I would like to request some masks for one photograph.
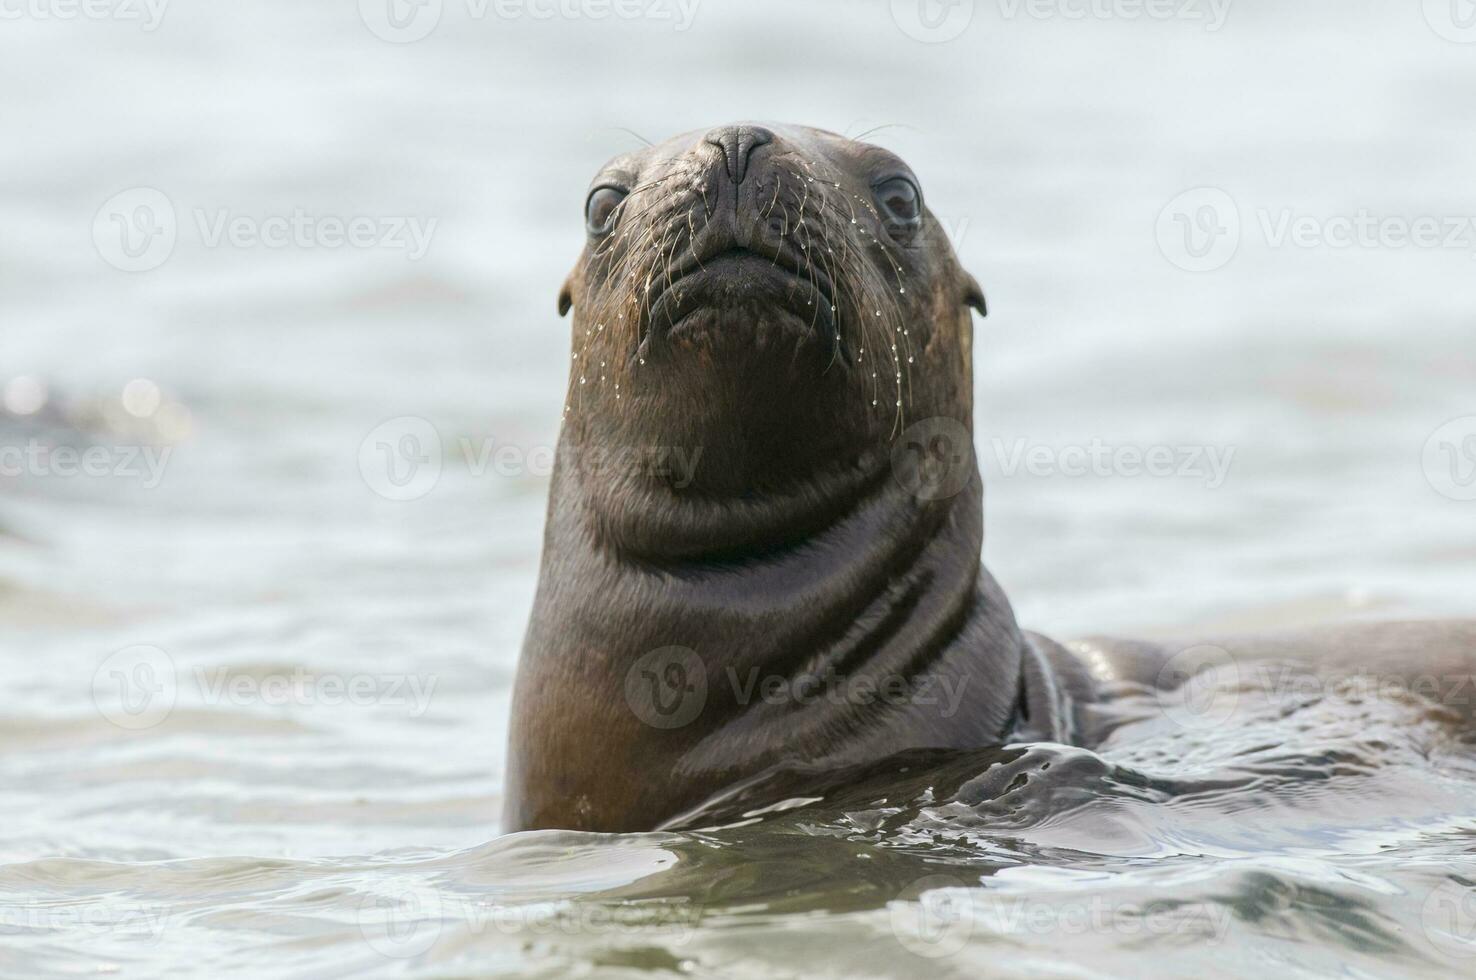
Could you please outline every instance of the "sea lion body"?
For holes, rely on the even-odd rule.
[[[1102,641],[1074,648],[1019,630],[1007,599],[982,564],[982,486],[972,450],[972,309],[985,312],[980,286],[962,268],[906,163],[880,148],[803,127],[740,125],[686,135],[611,161],[595,179],[585,207],[589,243],[560,295],[559,311],[575,313],[568,394],[552,483],[539,585],[514,691],[503,829],[648,830],[668,822],[734,785],[786,764],[841,769],[915,749],[966,749],[1023,739],[1090,744],[1105,728],[1100,708],[1125,687],[1161,684],[1174,656],[1167,648]],[[1476,648],[1472,627],[1432,627],[1454,659]]]
[[[1100,718],[1119,696],[1144,692],[1171,691],[1208,667],[1230,671],[1237,686],[1265,695],[1311,690],[1323,693],[1342,686],[1375,697],[1412,695],[1428,702],[1464,731],[1476,720],[1476,620],[1431,621],[1349,623],[1261,633],[1182,638],[1169,642],[1095,636],[1074,640],[1053,648],[1058,661],[1067,660],[1087,674],[1085,716],[1079,727],[1093,743],[1105,734]]]

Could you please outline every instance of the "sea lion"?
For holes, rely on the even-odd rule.
[[[570,378],[551,489],[538,589],[513,695],[503,830],[649,831],[748,778],[787,764],[840,769],[916,749],[966,749],[1025,739],[1092,744],[1103,728],[1094,710],[1119,687],[1159,683],[1171,649],[1102,639],[1067,648],[1020,629],[1001,589],[982,565],[982,485],[972,450],[972,311],[986,315],[985,296],[927,207],[918,178],[900,158],[882,148],[811,128],[744,124],[689,134],[614,159],[597,174],[586,200],[587,245],[558,297],[559,313],[575,312]],[[1476,646],[1476,625],[1406,627],[1468,669]]]

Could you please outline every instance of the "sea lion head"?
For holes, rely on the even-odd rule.
[[[903,160],[883,148],[807,127],[742,124],[686,134],[612,159],[595,175],[585,202],[586,247],[559,295],[560,314],[574,313],[572,358],[561,450],[601,450],[603,465],[624,467],[589,492],[610,496],[603,526],[619,534],[637,496],[661,509],[676,490],[705,499],[804,496],[808,487],[884,464],[894,440],[917,420],[947,416],[967,426],[971,412],[971,308],[985,312],[978,282],[961,267],[943,228],[928,209],[921,181]],[[684,472],[648,465],[659,450],[680,451],[692,465]],[[610,463],[617,450],[626,450],[626,462]]]

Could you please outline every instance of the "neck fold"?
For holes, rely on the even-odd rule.
[[[561,458],[553,494],[539,592],[519,674],[509,780],[509,821],[536,826],[540,795],[565,793],[589,797],[589,830],[645,827],[700,803],[733,782],[786,762],[846,766],[912,748],[964,748],[1000,742],[1019,701],[1023,643],[1004,595],[981,566],[982,524],[980,480],[975,472],[963,492],[945,500],[921,500],[894,481],[887,467],[864,462],[786,497],[743,500],[662,498],[656,490],[622,494],[628,511],[613,514],[597,491],[612,481],[581,481],[579,469]],[[652,713],[682,697],[697,697],[701,705],[678,725]],[[602,746],[602,760],[577,759],[566,749],[587,738]],[[537,689],[538,716],[519,709]]]

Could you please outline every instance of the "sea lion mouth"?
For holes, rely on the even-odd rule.
[[[835,290],[829,274],[786,246],[763,251],[737,245],[708,256],[690,255],[652,282],[648,312],[650,326],[672,338],[699,328],[699,323],[713,320],[702,313],[760,315],[770,310],[786,314],[782,319],[811,337],[834,335],[837,324]]]

